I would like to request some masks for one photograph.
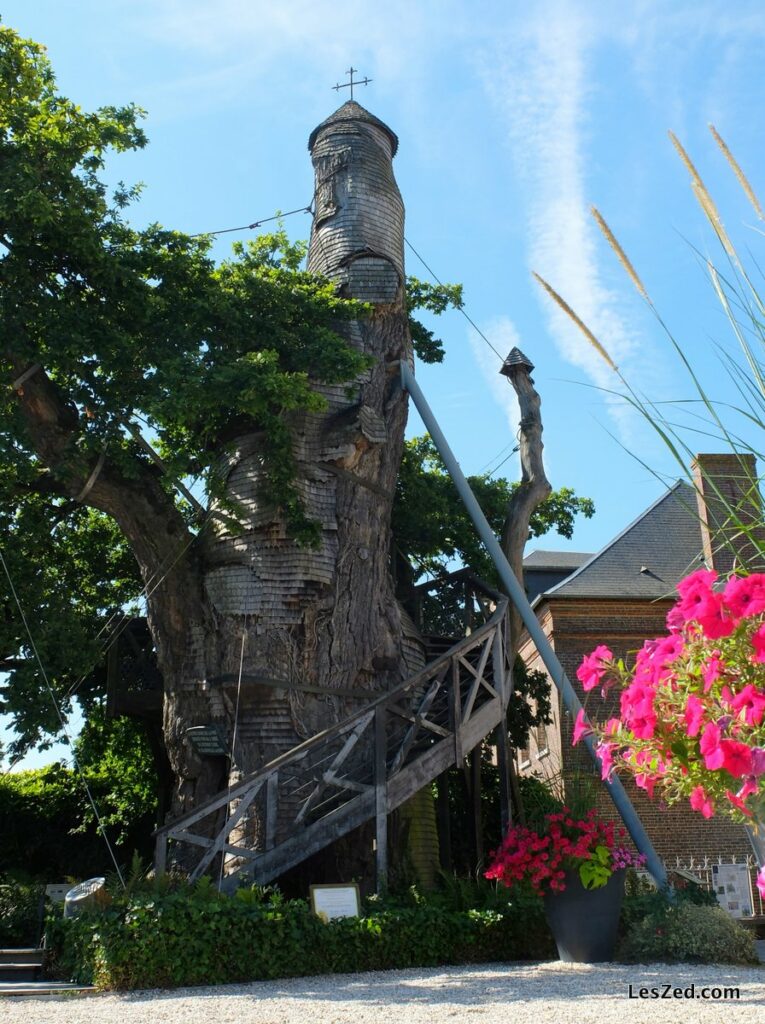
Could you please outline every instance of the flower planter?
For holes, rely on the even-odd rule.
[[[595,890],[586,890],[582,884],[577,871],[566,871],[566,889],[562,892],[548,892],[544,898],[545,914],[557,946],[560,960],[565,962],[597,963],[611,960],[615,949],[626,872],[621,870],[613,873],[606,885]]]

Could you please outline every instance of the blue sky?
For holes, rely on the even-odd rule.
[[[729,335],[697,254],[718,251],[666,134],[671,128],[687,147],[735,239],[756,250],[755,216],[707,130],[713,121],[760,194],[764,195],[765,9],[761,2],[540,1],[535,4],[421,0],[333,0],[249,0],[110,0],[69,2],[5,0],[3,22],[47,46],[62,90],[86,108],[134,101],[148,110],[149,149],[113,161],[112,178],[145,182],[144,196],[132,215],[137,223],[153,221],[191,232],[229,228],[309,203],[313,173],[305,145],[311,129],[347,97],[330,90],[351,64],[374,81],[355,97],[390,125],[401,140],[394,166],[407,209],[407,237],[442,280],[463,282],[467,312],[502,354],[517,343],[536,365],[535,380],[542,397],[548,474],[554,486],[567,485],[596,501],[597,516],[579,526],[571,543],[550,536],[538,545],[596,551],[655,498],[663,486],[630,452],[660,474],[678,474],[650,429],[605,391],[617,385],[611,372],[572,324],[544,297],[530,272],[544,275],[588,323],[633,385],[659,401],[693,393],[662,331],[635,292],[587,212],[597,204],[627,251],[666,321],[718,397],[725,397],[713,347]],[[456,312],[437,324],[448,353],[443,366],[418,368],[421,384],[466,473],[497,463],[517,430],[515,405],[495,355]],[[307,215],[285,221],[294,237],[308,237]],[[429,276],[408,251],[408,272]],[[518,470],[514,457],[501,470],[512,478]],[[219,241],[221,256],[235,236]],[[410,433],[422,429],[412,414]]]

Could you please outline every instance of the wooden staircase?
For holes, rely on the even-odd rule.
[[[188,865],[190,848],[199,853],[190,875],[192,882],[215,866],[220,872],[220,855],[225,858],[222,888],[233,889],[244,880],[265,884],[370,819],[376,821],[378,886],[384,877],[387,861],[387,815],[451,766],[462,762],[464,756],[504,721],[511,684],[511,669],[506,652],[508,599],[463,572],[460,583],[476,627],[456,642],[444,637],[430,637],[428,665],[390,692],[380,695],[349,718],[293,748],[230,789],[156,831],[156,869],[159,874],[167,867],[170,844],[186,847],[182,861]]]
[[[9,983],[24,983],[24,985],[38,981],[42,972],[44,950],[38,948],[19,948],[15,949],[0,949],[0,986]]]

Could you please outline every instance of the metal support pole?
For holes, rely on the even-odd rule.
[[[496,568],[507,593],[513,602],[570,714],[575,717],[582,708],[581,702],[541,627],[520,583],[516,579],[500,545],[467,482],[410,368],[405,361],[400,361],[402,387],[410,394],[421,417]],[[620,780],[614,776],[605,785],[638,851],[646,857],[646,867],[660,888],[668,885],[666,870],[654,848]],[[586,736],[583,741],[597,766],[600,762],[595,752],[595,744],[591,736]]]

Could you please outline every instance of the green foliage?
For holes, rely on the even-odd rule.
[[[415,354],[425,363],[440,363],[444,357],[443,343],[417,319],[411,315],[413,311],[423,309],[437,316],[442,314],[449,308],[460,309],[463,303],[462,296],[462,286],[455,284],[434,284],[422,281],[413,276],[407,276],[406,301],[411,335]]]
[[[618,959],[630,962],[660,961],[669,962],[759,964],[752,933],[736,922],[720,906],[702,906],[683,901],[674,906],[670,904],[633,923],[618,951]]]
[[[474,573],[488,582],[496,581],[496,571],[480,540],[430,437],[426,435],[406,442],[398,479],[392,524],[395,541],[400,553],[411,565],[415,578],[424,570],[436,576],[445,572],[449,563],[456,560],[471,568]],[[590,499],[577,497],[571,489],[565,487],[556,491],[533,512],[530,524],[530,537],[538,537],[554,529],[560,535],[570,539],[577,514],[590,519],[594,513],[594,504]],[[518,485],[503,478],[492,479],[489,474],[468,477],[468,481],[491,527],[497,535],[501,534],[509,500]]]
[[[136,601],[141,587],[137,565],[118,527],[110,518],[94,510],[32,494],[18,497],[13,503],[3,504],[0,482],[0,537],[4,537],[3,553],[22,608],[36,616],[32,623],[36,647],[65,714],[71,710],[71,699],[64,695],[85,676],[85,684],[77,687],[77,696],[88,713],[95,698],[92,669],[103,658],[104,624],[110,614]],[[7,601],[5,614],[0,616],[0,670],[5,656],[12,673],[7,683],[0,687],[0,712],[12,715],[19,740],[11,746],[11,753],[40,743],[42,737],[58,733],[59,721],[17,611],[8,593],[4,573],[0,581],[0,601]]]
[[[114,868],[77,772],[55,763],[47,768],[0,775],[0,819],[4,822],[0,837],[0,871],[22,871],[49,884],[71,876],[80,878],[103,874]],[[96,714],[85,727],[77,746],[82,767],[111,842],[122,859],[127,859],[125,851],[136,848],[148,855],[156,805],[153,766],[147,743],[136,726],[128,720],[105,722]]]
[[[85,111],[60,94],[43,48],[0,24],[0,377],[10,383],[29,367],[41,365],[58,419],[42,439],[21,411],[26,384],[0,393],[0,536],[23,609],[39,612],[34,635],[53,688],[68,712],[67,690],[98,663],[100,643],[95,639],[107,617],[138,597],[142,586],[128,549],[112,519],[72,502],[103,452],[106,457],[104,474],[126,486],[148,471],[147,457],[124,428],[137,420],[150,432],[174,476],[201,476],[211,494],[216,492],[215,461],[234,433],[244,430],[266,433],[264,500],[282,509],[294,534],[309,544],[317,535],[294,489],[294,465],[285,418],[292,411],[322,407],[311,381],[352,381],[368,362],[337,333],[349,319],[366,316],[367,307],[337,297],[334,286],[299,269],[306,246],[291,243],[283,230],[235,247],[231,258],[216,266],[210,256],[211,238],[187,236],[155,224],[137,231],[126,220],[126,208],[139,197],[139,189],[120,184],[111,195],[100,175],[110,154],[142,149],[147,140],[140,124],[145,113],[133,105]],[[58,722],[4,580],[0,589],[0,668],[12,673],[2,692],[0,711],[13,714],[18,735],[12,754],[58,732]],[[169,479],[161,478],[170,506],[174,500]]]
[[[590,855],[590,859],[582,863],[579,867],[579,876],[584,888],[590,890],[600,888],[606,885],[613,872],[610,866],[610,853],[607,847],[599,844]]]
[[[659,890],[648,880],[629,870],[627,874],[620,924],[619,959],[630,962],[650,960],[677,961],[751,963],[754,950],[751,935],[720,908],[714,893],[701,886],[681,880],[673,891]]]
[[[59,919],[49,921],[46,937],[60,971],[80,980],[93,980],[99,988],[126,989],[224,983],[281,977],[518,959],[548,958],[554,955],[549,932],[530,933],[519,914],[486,909],[449,910],[422,901],[407,907],[388,906],[359,917],[322,923],[302,900],[286,901],[273,892],[241,890],[232,898],[219,895],[212,884],[205,880],[192,889],[185,887],[163,895],[142,895],[115,901],[109,910],[66,921]]]
[[[39,942],[42,923],[41,913],[44,890],[44,886],[18,881],[0,874],[0,948],[19,948],[36,946]]]
[[[447,771],[450,825],[451,853],[452,864],[459,877],[472,875],[480,865],[476,865],[473,841],[473,808],[468,793],[463,769],[460,765]],[[502,841],[501,826],[499,769],[492,761],[492,752],[489,744],[484,744],[481,749],[481,802],[480,806],[483,846],[487,853],[497,848]],[[543,822],[545,814],[560,811],[562,804],[545,782],[531,776],[520,776],[518,782],[526,818],[532,828],[535,822]]]

